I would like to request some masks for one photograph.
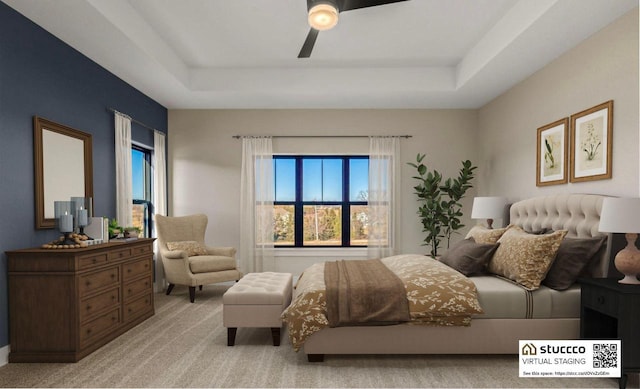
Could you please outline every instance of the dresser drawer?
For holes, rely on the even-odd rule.
[[[618,294],[611,290],[600,288],[585,287],[582,291],[582,297],[583,305],[602,313],[617,317],[619,303]]]
[[[134,297],[143,293],[148,293],[152,291],[152,277],[153,276],[149,275],[145,277],[129,283],[125,284],[123,291],[125,302],[132,297]]]
[[[151,271],[151,257],[143,259],[132,262],[127,263],[123,265],[123,281],[126,283],[133,279],[150,273]]]
[[[79,314],[81,323],[89,319],[97,313],[101,312],[110,307],[114,306],[118,307],[120,303],[120,288],[116,287],[99,294],[81,301]]]
[[[127,303],[125,303],[124,308],[124,322],[126,323],[146,313],[147,313],[153,309],[153,299],[151,293],[146,295]]]
[[[90,267],[107,263],[107,258],[108,256],[106,252],[104,253],[94,254],[90,255],[82,256],[78,258],[78,268],[82,270]]]
[[[132,256],[132,252],[131,248],[122,248],[124,249],[113,250],[109,252],[108,260],[111,261],[119,260],[129,258]]]
[[[120,310],[117,308],[102,315],[80,326],[80,348],[84,348],[95,340],[100,339],[102,335],[117,329],[120,322]]]
[[[83,275],[79,277],[79,288],[80,296],[82,297],[94,291],[113,285],[117,285],[120,280],[118,267],[113,267],[104,270]]]
[[[146,244],[146,245],[134,247],[132,249],[132,256],[136,256],[144,254],[149,254],[153,252],[153,248],[151,244]]]

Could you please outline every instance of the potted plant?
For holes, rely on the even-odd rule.
[[[109,238],[112,239],[117,238],[122,232],[123,228],[121,227],[116,219],[110,219],[108,224]]]
[[[139,234],[141,231],[142,230],[138,227],[134,226],[129,226],[124,228],[124,237],[127,238],[138,238]]]
[[[423,162],[426,154],[417,154],[416,163],[407,163],[417,170],[418,175],[413,177],[420,182],[414,187],[419,203],[418,211],[423,227],[423,231],[427,234],[422,244],[431,246],[430,255],[436,258],[441,239],[446,239],[448,248],[452,234],[464,226],[460,219],[463,215],[461,210],[462,206],[460,202],[468,189],[472,188],[471,182],[474,177],[473,173],[476,168],[469,160],[463,161],[458,177],[444,180],[442,174],[436,170],[431,171]]]

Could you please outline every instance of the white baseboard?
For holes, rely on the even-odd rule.
[[[0,366],[4,366],[4,365],[8,364],[8,357],[10,350],[10,345],[7,345],[1,348],[0,349]]]

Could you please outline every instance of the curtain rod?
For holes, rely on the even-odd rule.
[[[412,138],[412,135],[399,135],[395,136],[375,135],[274,135],[272,136],[265,136],[263,137],[280,138],[358,138],[381,137],[389,137],[408,138]],[[260,137],[262,136],[250,135],[233,135],[232,138],[239,139],[245,137]]]
[[[147,129],[152,131],[162,133],[160,134],[167,135],[162,132],[148,125],[137,120],[126,114],[114,109],[109,107],[110,108],[107,108],[109,111],[123,115],[127,117],[133,122]]]

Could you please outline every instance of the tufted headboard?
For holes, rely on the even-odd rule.
[[[603,199],[607,196],[584,194],[561,194],[559,195],[541,196],[520,201],[513,204],[510,209],[510,223],[517,225],[528,231],[540,231],[544,229],[561,230],[568,230],[567,237],[574,238],[586,238],[607,235],[599,232],[598,228]],[[611,237],[609,234],[606,247],[600,251],[599,260],[591,265],[589,270],[593,277],[607,277],[611,247]]]

